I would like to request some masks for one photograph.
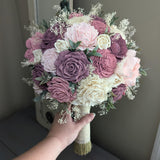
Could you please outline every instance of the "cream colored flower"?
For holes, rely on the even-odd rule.
[[[77,99],[73,101],[72,100],[72,104],[77,105],[90,106],[94,106],[100,104],[104,101],[106,101],[108,97],[107,98],[107,93],[110,89],[109,90],[105,82],[105,79],[100,79],[98,75],[92,74],[94,75],[89,75],[87,78],[82,80],[79,84],[79,86],[77,90]]]
[[[89,23],[91,19],[91,17],[87,16],[83,16],[79,17],[74,17],[68,20],[67,23],[67,24],[72,25],[76,23],[80,23],[84,22],[85,23]]]
[[[124,32],[119,29],[118,28],[117,26],[113,25],[111,26],[110,27],[110,33],[114,33],[113,34],[119,33],[122,37],[125,41],[126,39],[126,37]]]
[[[34,82],[33,86],[34,92],[37,94],[41,94],[43,92]]]
[[[33,51],[34,59],[34,64],[39,63],[41,61],[42,55],[42,50],[40,49],[35,50]]]
[[[62,40],[57,40],[55,44],[56,52],[60,53],[61,52],[67,50],[69,47],[68,43],[66,42],[68,41]]]
[[[102,49],[106,49],[110,47],[111,45],[111,40],[109,35],[105,34],[102,34],[98,36],[97,39],[97,43],[99,48]]]

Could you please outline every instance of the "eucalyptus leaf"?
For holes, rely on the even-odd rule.
[[[99,53],[95,51],[93,51],[89,53],[88,52],[87,57],[94,56],[101,57],[103,56]]]

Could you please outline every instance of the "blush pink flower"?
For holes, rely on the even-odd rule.
[[[115,71],[115,73],[123,77],[124,80],[126,85],[129,86],[134,86],[136,84],[136,80],[140,75],[139,71],[140,65],[140,59],[136,57],[136,51],[134,50],[128,50],[126,57],[120,62],[119,62]]]
[[[81,41],[80,46],[79,44],[78,49],[83,50],[85,50],[87,48],[90,50],[94,49],[95,45],[96,47],[98,32],[94,27],[89,24],[83,22],[78,24],[73,24],[73,26],[72,26],[68,28],[67,27],[67,32],[65,34],[65,38],[68,40],[70,40],[76,43],[77,41]]]
[[[53,77],[51,81],[47,83],[48,87],[48,90],[51,95],[51,97],[55,99],[61,103],[65,102],[69,102],[73,101],[76,97],[76,93],[75,91],[74,95],[69,87],[69,83],[65,80],[59,77]]]
[[[100,78],[107,78],[111,76],[113,74],[116,67],[117,63],[116,57],[112,54],[111,54],[110,50],[106,49],[102,50],[98,49],[100,50],[96,51],[102,55],[102,57],[98,57],[92,56],[91,58],[93,61],[93,66],[95,67],[95,71],[94,69],[93,73],[98,74]]]
[[[58,54],[55,49],[56,48],[51,48],[53,49],[47,49],[42,56],[41,64],[43,65],[45,71],[47,72],[51,72],[51,73],[55,74],[56,70],[55,65],[54,64],[57,58],[58,58]]]
[[[42,48],[41,47],[42,40],[43,34],[39,32],[36,32],[35,35],[34,35],[26,41],[27,52],[26,50],[24,57],[25,55],[25,58],[32,62],[34,61],[33,49],[34,50]]]
[[[69,16],[69,20],[70,19],[74,17],[80,17],[84,15],[81,13],[72,12]]]

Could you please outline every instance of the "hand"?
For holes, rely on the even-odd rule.
[[[67,123],[63,124],[59,124],[58,121],[59,117],[60,119],[60,114],[58,114],[56,115],[50,131],[47,137],[55,139],[55,138],[60,142],[62,149],[62,150],[72,143],[77,137],[80,131],[85,125],[89,123],[94,119],[95,115],[94,113],[90,113],[81,118],[79,121],[75,122],[73,120],[69,114],[66,114]]]

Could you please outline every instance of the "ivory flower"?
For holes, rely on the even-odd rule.
[[[82,16],[78,17],[73,17],[66,22],[70,25],[74,25],[72,24],[78,23],[78,24],[83,22],[84,23],[89,23],[91,19],[91,17],[87,16]]]
[[[87,78],[80,81],[79,86],[77,90],[77,99],[72,102],[72,104],[77,105],[90,106],[94,106],[100,104],[104,101],[106,101],[108,97],[107,96],[108,88],[105,82],[105,79],[100,79],[98,75],[92,74],[94,75],[89,75]],[[109,90],[111,90],[110,88]]]
[[[57,52],[59,53],[68,49],[69,47],[68,43],[66,42],[68,41],[62,40],[57,40],[55,44],[54,44]]]
[[[42,55],[42,50],[40,49],[35,50],[33,51],[34,59],[34,64],[39,63],[41,61]]]
[[[110,47],[111,45],[111,40],[109,36],[110,35],[104,34],[102,34],[98,36],[97,39],[97,43],[99,48],[102,49],[106,49]]]

